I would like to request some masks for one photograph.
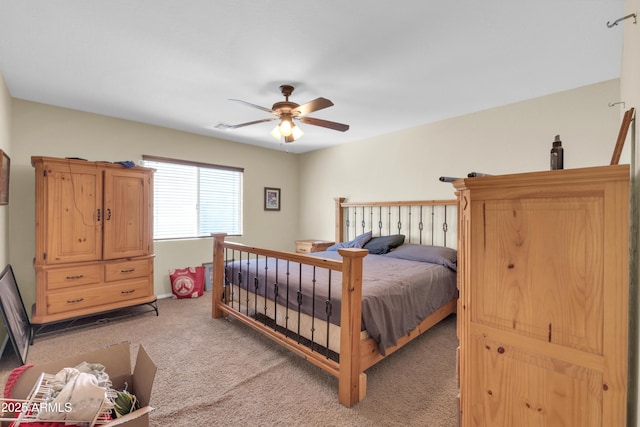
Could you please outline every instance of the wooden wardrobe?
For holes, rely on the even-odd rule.
[[[629,199],[629,165],[599,167],[463,179],[454,182],[459,202],[458,319],[461,419],[463,426],[626,426],[628,319]]]
[[[36,299],[31,323],[42,324],[155,301],[153,281],[153,169],[138,167],[126,168],[119,164],[47,157],[31,157],[32,164],[35,168],[36,198],[36,251],[34,262],[36,277]]]

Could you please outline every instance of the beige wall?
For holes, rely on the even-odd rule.
[[[630,268],[631,272],[630,335],[630,388],[628,409],[630,414],[628,426],[640,427],[639,401],[640,377],[640,278],[639,270],[640,256],[638,245],[640,237],[640,154],[638,150],[639,128],[637,124],[638,110],[640,106],[640,55],[640,25],[633,23],[633,19],[626,19],[623,24],[612,29],[618,31],[624,31],[623,55],[621,69],[621,92],[620,101],[625,102],[625,109],[636,108],[635,120],[632,124],[625,146],[633,146],[632,167],[633,172],[632,179],[631,254]],[[640,0],[626,0],[624,16],[634,13],[640,13]]]
[[[35,221],[34,170],[30,163],[30,156],[76,157],[105,161],[140,160],[143,154],[244,167],[244,237],[229,240],[292,251],[297,227],[298,183],[297,159],[294,155],[133,122],[15,99],[12,110],[12,181],[10,257],[27,306],[31,305],[35,298],[34,285],[35,277],[32,266],[35,243]],[[212,259],[212,239],[193,239],[189,240],[157,242],[155,246],[156,255],[155,270],[155,289],[157,295],[170,294],[169,269],[197,265]],[[282,188],[282,211],[263,211],[263,190],[265,186]]]
[[[334,197],[343,196],[353,201],[443,199],[454,198],[453,186],[439,181],[440,176],[461,177],[472,171],[494,174],[517,173],[549,169],[550,148],[555,135],[559,134],[564,145],[565,169],[609,164],[619,129],[620,108],[607,105],[619,99],[619,80],[616,79],[580,88],[446,120],[367,140],[308,153],[300,156],[300,235],[306,238],[333,239],[334,232],[332,202]],[[626,146],[621,163],[629,162],[629,150]]]

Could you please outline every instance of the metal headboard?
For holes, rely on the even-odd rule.
[[[348,241],[365,232],[372,231],[374,236],[383,236],[395,234],[405,234],[405,243],[444,246],[457,248],[457,229],[458,219],[457,200],[430,200],[408,201],[372,202],[363,203],[359,202],[346,202],[344,198],[336,198],[336,242]]]

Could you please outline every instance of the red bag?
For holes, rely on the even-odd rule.
[[[182,299],[183,298],[196,298],[203,295],[204,289],[205,266],[199,266],[197,267],[191,267],[180,269],[171,269],[169,272],[174,298]]]

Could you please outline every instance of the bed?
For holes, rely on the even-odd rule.
[[[457,208],[455,200],[396,202],[353,203],[339,197],[335,200],[336,244],[327,251],[302,254],[252,247],[225,241],[226,234],[214,234],[212,293],[212,317],[232,316],[269,337],[338,378],[338,399],[343,405],[350,407],[366,396],[366,370],[454,312],[457,300],[456,277]]]

